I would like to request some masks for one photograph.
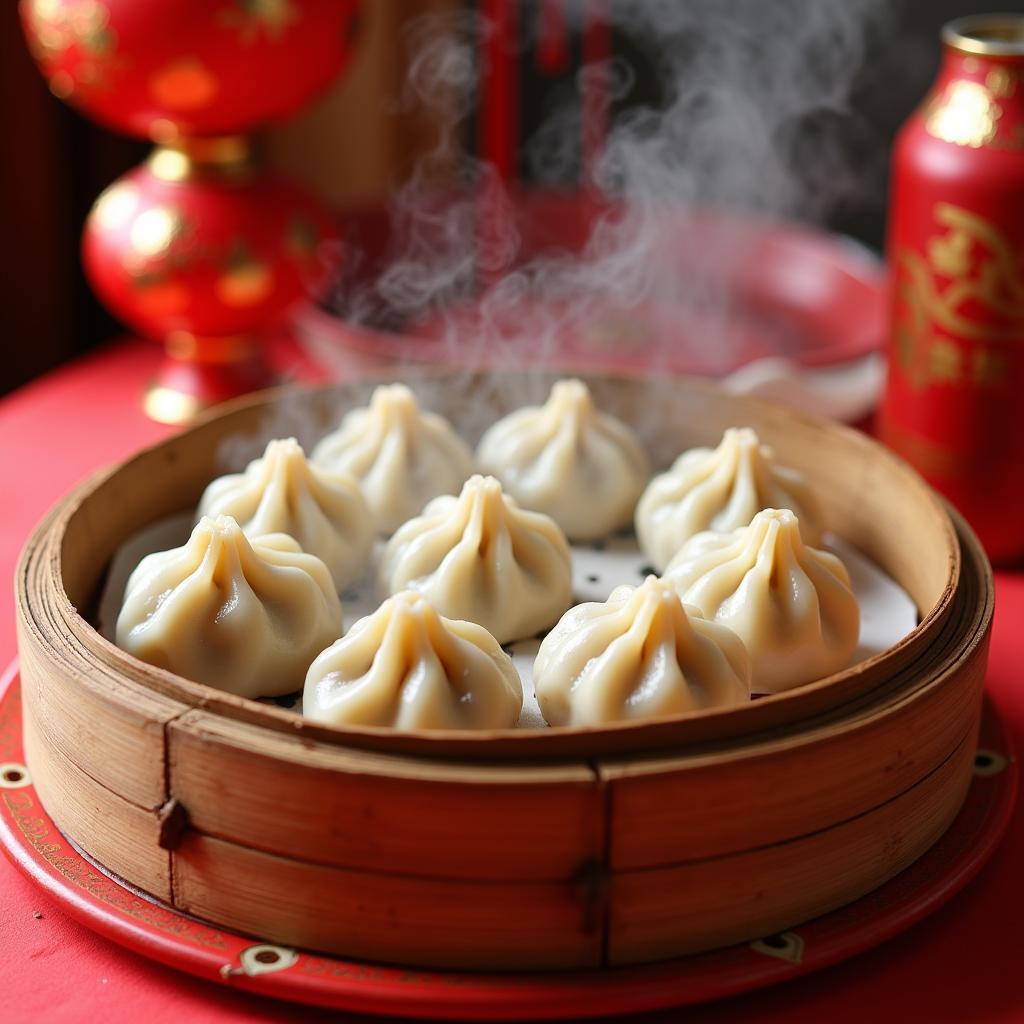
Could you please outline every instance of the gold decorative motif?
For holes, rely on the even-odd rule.
[[[175,111],[195,110],[209,106],[219,91],[219,81],[196,56],[183,56],[169,63],[151,75],[148,84],[149,92],[154,101],[164,108]]]
[[[253,257],[244,243],[239,241],[233,245],[227,260],[227,269],[216,279],[214,287],[216,296],[224,305],[234,308],[243,308],[255,305],[265,300],[274,288],[274,272],[263,262]]]
[[[1019,343],[1024,334],[1024,268],[1004,234],[990,222],[961,207],[942,202],[935,207],[934,218],[941,231],[928,239],[925,256],[906,248],[896,253],[898,316],[893,340],[897,361],[914,387],[921,388],[933,383],[991,388],[1005,387],[1009,372],[1009,358],[1000,346]]]
[[[1002,116],[1002,111],[989,90],[982,83],[959,79],[949,84],[941,95],[928,103],[925,113],[925,128],[932,135],[947,142],[977,148],[990,144],[996,136],[998,119]]]
[[[288,26],[300,20],[300,11],[288,0],[233,0],[231,6],[219,12],[218,21],[227,28],[238,28],[238,40],[243,45],[253,45],[263,33],[269,41],[279,41],[284,35]]]
[[[183,312],[191,304],[192,296],[189,287],[183,282],[165,273],[143,272],[132,275],[131,284],[135,291],[135,304],[138,311],[150,317],[162,318]],[[132,268],[128,265],[127,270],[132,274]]]
[[[118,37],[109,24],[109,10],[98,0],[80,0],[62,3],[57,0],[26,0],[23,9],[31,35],[30,46],[39,59],[50,61],[60,59],[71,46],[77,46],[82,53],[94,57],[102,56],[114,51]]]
[[[955,382],[962,379],[963,369],[963,354],[956,344],[948,338],[938,338],[933,341],[928,351],[930,377],[936,382]]]
[[[1005,98],[1013,96],[1016,88],[1016,75],[1008,68],[1004,66],[998,66],[988,72],[985,79],[985,85],[994,97]]]
[[[51,73],[49,82],[51,90],[58,98],[67,99],[82,85],[85,89],[109,86],[109,73],[115,68],[112,59],[118,43],[117,33],[109,24],[109,10],[100,0],[69,0],[63,4],[56,0],[24,0],[23,5],[30,50],[43,67],[62,61],[73,47],[77,51],[74,69],[61,68]]]
[[[197,945],[213,949],[227,949],[227,942],[219,932],[136,896],[89,866],[78,856],[66,850],[61,837],[53,831],[36,809],[32,794],[26,790],[5,791],[2,796],[14,824],[37,853],[72,885],[87,892],[95,899],[134,919],[163,932],[180,936]]]

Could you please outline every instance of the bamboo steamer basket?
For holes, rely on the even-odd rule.
[[[309,444],[367,397],[376,381],[366,379],[316,391],[274,392],[237,402],[191,429],[91,478],[52,511],[25,547],[16,582],[26,755],[41,800],[64,832],[106,869],[181,911],[274,942],[360,958],[423,966],[520,970],[598,967],[650,961],[770,935],[859,898],[913,863],[951,824],[966,793],[973,768],[993,599],[990,566],[972,533],[905,464],[856,431],[695,381],[620,376],[585,377],[600,405],[638,426],[659,465],[687,446],[715,443],[727,425],[752,425],[785,462],[815,479],[829,525],[902,584],[919,609],[919,626],[893,648],[825,680],[737,708],[609,727],[463,733],[320,727],[280,708],[225,694],[138,661],[105,640],[90,623],[111,557],[127,536],[164,516],[193,507],[208,480],[258,453],[268,437],[294,433]],[[487,375],[420,372],[412,380],[426,405],[452,418],[472,441],[496,417],[546,393],[555,375],[539,372]]]

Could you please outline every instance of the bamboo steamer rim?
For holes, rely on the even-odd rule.
[[[894,675],[883,670],[892,663],[896,675],[918,672],[917,659],[943,634],[961,578],[961,551],[953,521],[942,502],[909,465],[860,432],[843,425],[761,399],[731,395],[706,380],[673,376],[673,387],[712,401],[725,401],[768,416],[781,416],[802,427],[826,432],[863,451],[868,458],[885,460],[940,529],[945,540],[946,584],[932,608],[923,609],[918,626],[894,646],[851,667],[810,684],[734,708],[702,710],[651,721],[630,721],[602,727],[572,726],[533,730],[435,731],[404,732],[383,727],[338,727],[311,723],[292,712],[211,688],[142,662],[105,639],[76,608],[65,590],[63,571],[68,530],[85,503],[130,466],[181,445],[183,439],[218,430],[228,423],[296,398],[321,399],[353,386],[369,387],[395,379],[396,373],[375,370],[343,384],[312,388],[280,387],[243,397],[204,415],[190,428],[94,475],[58,505],[32,536],[23,554],[20,574],[33,549],[44,544],[56,619],[79,641],[84,658],[102,675],[126,678],[193,707],[326,744],[402,755],[495,761],[554,760],[635,752],[663,752],[685,747],[712,749],[735,739],[804,728],[840,714],[840,710],[868,702],[878,689],[891,687]],[[571,374],[587,381],[643,383],[651,377],[641,372],[593,374],[547,367],[525,376],[548,380]],[[467,377],[468,372],[425,368],[402,372],[401,378],[410,383]]]

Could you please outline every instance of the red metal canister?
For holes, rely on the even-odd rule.
[[[893,157],[888,255],[893,285],[889,377],[880,417],[880,435],[967,515],[994,560],[1006,561],[1024,555],[1024,14],[969,17],[948,24],[943,31],[944,62],[932,90],[898,134]]]

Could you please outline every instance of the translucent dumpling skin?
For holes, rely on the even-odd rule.
[[[747,525],[756,514],[766,508],[789,508],[797,514],[807,543],[819,544],[823,524],[820,506],[802,474],[777,464],[771,449],[761,443],[751,428],[728,428],[716,449],[699,448],[683,453],[668,470],[652,479],[637,504],[635,524],[640,545],[660,572],[688,539],[703,531],[728,532]]]
[[[834,673],[848,665],[858,643],[860,618],[858,601],[852,590],[847,569],[836,555],[806,545],[796,516],[789,510],[768,509],[759,513],[748,526],[725,535],[706,533],[692,538],[671,563],[664,578],[676,587],[683,601],[698,608],[703,615],[730,628],[744,641],[751,659],[753,692],[774,694]]]
[[[422,595],[406,591],[389,598],[375,613],[355,623],[348,633],[316,658],[306,676],[303,704],[304,716],[316,721],[336,725],[364,725],[411,729],[487,729],[512,727],[518,719],[522,706],[522,685],[511,659],[485,629],[471,622],[450,620],[439,615]]]
[[[388,536],[403,523],[419,513],[433,497],[456,492],[473,471],[472,451],[443,417],[420,409],[413,392],[402,383],[377,387],[367,407],[353,410],[344,417],[339,428],[322,439],[314,448],[313,461],[326,469],[349,473],[359,482],[373,515],[377,533]]]
[[[249,697],[284,695],[301,689],[308,665],[321,650],[342,632],[342,608],[326,565],[315,556],[302,552],[294,538],[279,534],[249,539],[231,517],[202,518],[183,547],[146,556],[130,577],[116,627],[116,642],[122,649],[144,661],[221,690]]]
[[[585,384],[575,379],[556,382],[545,405],[520,409],[494,424],[483,436],[477,450],[477,463],[481,471],[495,476],[523,507],[550,515],[572,540],[598,539],[630,524],[636,503],[648,480],[649,466],[645,452],[632,430],[619,420],[598,411]]]
[[[621,586],[604,602],[585,603],[569,610],[542,642],[534,666],[534,685],[542,713],[550,725],[594,726],[620,721],[655,718],[703,709],[747,703],[750,692],[750,667],[742,642],[730,630],[702,618],[695,609],[685,607],[671,584],[651,576],[639,587]]]
[[[528,637],[552,625],[572,602],[571,554],[566,538],[556,523],[545,515],[520,509],[514,500],[503,494],[500,483],[491,477],[473,476],[466,482],[459,496],[441,496],[430,503],[421,515],[403,525],[385,546],[380,573],[382,589],[391,594],[410,588],[425,595],[444,617],[475,622],[485,627],[501,643]]]
[[[270,441],[262,457],[250,463],[243,473],[226,475],[215,480],[207,487],[200,501],[198,516],[228,515],[236,519],[250,537],[279,532],[293,536],[304,551],[315,555],[327,565],[338,589],[342,589],[362,575],[368,564],[375,534],[369,509],[355,480],[347,474],[325,471],[311,465],[295,438]]]

